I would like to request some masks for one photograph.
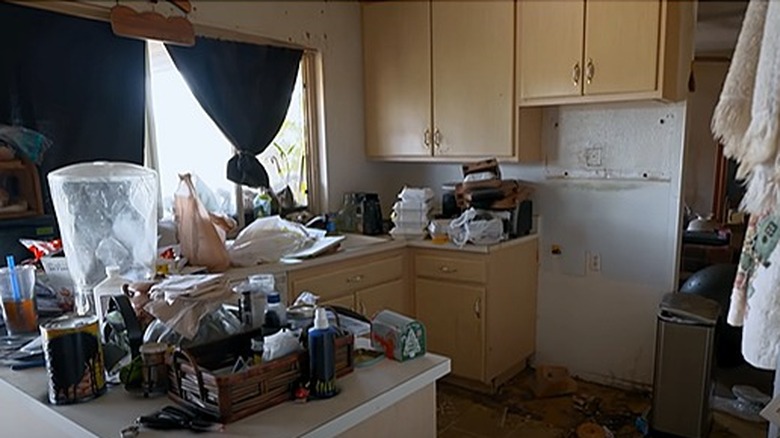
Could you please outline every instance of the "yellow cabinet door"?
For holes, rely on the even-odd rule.
[[[522,0],[518,2],[518,22],[517,41],[518,59],[517,63],[518,79],[518,101],[522,104],[535,99],[577,96],[582,94],[583,52],[585,0],[550,1]]]
[[[415,280],[415,301],[417,317],[426,327],[427,350],[447,356],[452,360],[452,374],[480,381],[484,380],[484,326],[485,288],[476,286],[468,286],[458,283],[430,280],[419,278]]]
[[[588,0],[586,6],[586,21],[584,69],[585,74],[584,95],[634,93],[651,92],[657,89],[659,30],[661,5],[659,0]]]
[[[377,286],[361,290],[355,293],[355,310],[367,317],[372,318],[375,313],[385,309],[394,311],[405,315],[409,315],[408,307],[406,301],[407,294],[402,278],[394,281]]]
[[[332,299],[319,303],[320,305],[325,306],[338,306],[347,308],[355,311],[354,296],[355,295],[351,294],[340,298]]]
[[[366,146],[367,156],[376,158],[389,157],[431,156],[431,56],[430,33],[430,6],[429,2],[407,1],[388,1],[384,2],[367,2],[362,4]]]
[[[514,87],[514,2],[503,0],[485,1],[432,1],[432,19],[434,155],[445,157],[482,157],[487,156],[510,157],[514,155],[512,136]]]

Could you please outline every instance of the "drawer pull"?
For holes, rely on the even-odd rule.
[[[446,266],[440,266],[439,270],[444,273],[455,273],[457,272],[457,268],[452,268],[448,266],[444,265]]]
[[[474,313],[477,319],[481,319],[481,298],[477,298],[475,301],[474,306]]]
[[[346,281],[348,283],[357,283],[361,282],[364,278],[364,276],[359,274],[351,277],[348,277]]]

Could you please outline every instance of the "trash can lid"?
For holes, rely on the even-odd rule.
[[[663,314],[682,320],[679,322],[699,323],[715,325],[720,314],[720,306],[716,301],[692,294],[672,292],[664,295],[659,307],[659,315]]]

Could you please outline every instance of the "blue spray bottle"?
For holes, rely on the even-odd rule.
[[[336,332],[335,328],[329,326],[325,308],[318,307],[315,312],[314,326],[308,330],[308,339],[310,374],[310,395],[315,398],[329,398],[339,393],[336,386],[335,365],[335,346]]]

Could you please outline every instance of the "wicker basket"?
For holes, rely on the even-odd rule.
[[[224,423],[232,422],[293,398],[293,392],[297,384],[307,375],[308,355],[306,351],[284,357],[252,367],[236,373],[214,374],[212,370],[219,368],[214,360],[215,355],[213,347],[187,351],[179,349],[174,352],[169,372],[170,378],[169,397],[177,403],[197,410]],[[353,371],[353,339],[352,334],[336,338],[336,376],[340,377]],[[221,345],[220,351],[229,353],[220,359],[219,365],[236,361],[237,356],[234,352],[239,350],[229,346],[236,343],[238,336]]]

